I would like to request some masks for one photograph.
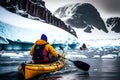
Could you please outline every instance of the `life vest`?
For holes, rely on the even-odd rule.
[[[33,61],[36,63],[48,62],[49,60],[48,54],[49,55],[47,51],[45,49],[45,45],[47,44],[42,44],[44,45],[35,45],[34,50],[33,57]]]

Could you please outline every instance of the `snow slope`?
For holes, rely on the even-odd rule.
[[[8,11],[1,7],[0,8],[0,21],[8,24],[3,26],[5,27],[1,28],[4,30],[0,30],[2,34],[1,36],[12,40],[18,40],[18,39],[22,41],[33,42],[35,42],[37,38],[38,39],[39,39],[41,34],[43,33],[47,35],[48,36],[48,40],[51,44],[54,41],[56,41],[60,43],[64,43],[69,40],[70,43],[74,41],[76,38],[72,35],[65,31],[52,25],[38,21],[33,20],[26,18],[20,16],[16,14],[14,14]],[[7,36],[4,36],[5,35]]]
[[[86,33],[82,31],[84,30],[75,28],[74,29],[76,32],[79,38],[78,37],[78,41],[82,43],[86,43],[88,47],[89,45],[89,47],[94,46],[94,47],[97,46],[95,47],[100,46],[117,46],[118,45],[119,47],[120,43],[120,33],[116,33],[112,31],[109,31],[109,33],[106,33],[97,29],[93,29],[95,30],[91,32],[93,33]]]

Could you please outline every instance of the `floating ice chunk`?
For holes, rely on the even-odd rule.
[[[102,58],[116,58],[118,56],[114,54],[110,54],[102,56]]]
[[[70,54],[66,55],[66,58],[74,58],[72,57],[77,58],[87,58],[87,56],[83,55],[73,55]]]
[[[1,54],[1,57],[5,57],[16,58],[24,57],[23,54],[10,53],[5,53]]]
[[[100,55],[94,55],[93,59],[94,58],[100,58]]]

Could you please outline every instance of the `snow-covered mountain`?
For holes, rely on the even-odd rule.
[[[117,33],[120,33],[120,18],[118,17],[114,17],[107,19],[107,21],[106,22],[108,27],[111,27],[111,30]]]
[[[84,4],[76,3],[74,4],[69,4],[61,7],[57,9],[54,13],[55,16],[61,19],[68,25],[72,26],[76,32],[78,37],[79,42],[83,43],[84,42],[88,44],[93,46],[106,45],[119,45],[120,43],[120,33],[116,33],[116,31],[116,30],[118,31],[119,31],[118,24],[119,20],[117,18],[116,22],[115,20],[109,20],[108,18],[107,23],[103,20],[101,16],[100,15],[100,14],[94,6],[88,3],[82,3]],[[107,27],[107,25],[111,26],[112,27]],[[116,24],[116,26],[118,27],[114,28]],[[113,22],[114,24],[114,25],[112,24]],[[112,29],[117,29],[115,30]]]
[[[97,11],[97,9],[92,5],[88,3],[82,3],[84,4],[77,3],[75,4],[71,4],[63,6],[57,9],[54,13],[58,18],[60,18],[66,22],[66,24],[71,25],[69,26],[75,27],[79,29],[83,29],[84,31],[85,32],[92,33],[96,27],[98,30],[102,30],[107,33],[107,32],[112,31],[119,33],[120,31],[120,19],[119,17],[115,17],[109,18],[105,20],[104,21],[100,15],[99,11]],[[112,27],[111,29],[107,28],[111,26]]]
[[[102,19],[99,13],[95,7],[88,3],[80,4],[81,3],[76,3],[74,4],[66,5],[57,9],[54,14],[58,17],[64,20],[66,23],[67,24],[73,27],[80,28],[84,29],[84,33],[85,32],[91,33],[94,28],[98,28],[96,29],[101,30],[107,33],[108,31],[103,20]]]

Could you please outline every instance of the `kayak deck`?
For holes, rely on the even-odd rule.
[[[29,79],[34,77],[38,75],[45,74],[43,73],[48,73],[59,70],[60,69],[63,67],[64,67],[65,63],[65,59],[62,57],[64,57],[63,53],[61,57],[60,57],[58,61],[50,63],[38,64],[31,63],[33,64],[29,63],[26,63],[24,68],[23,66],[22,68],[22,65],[19,66],[18,71],[24,75],[25,79]]]

